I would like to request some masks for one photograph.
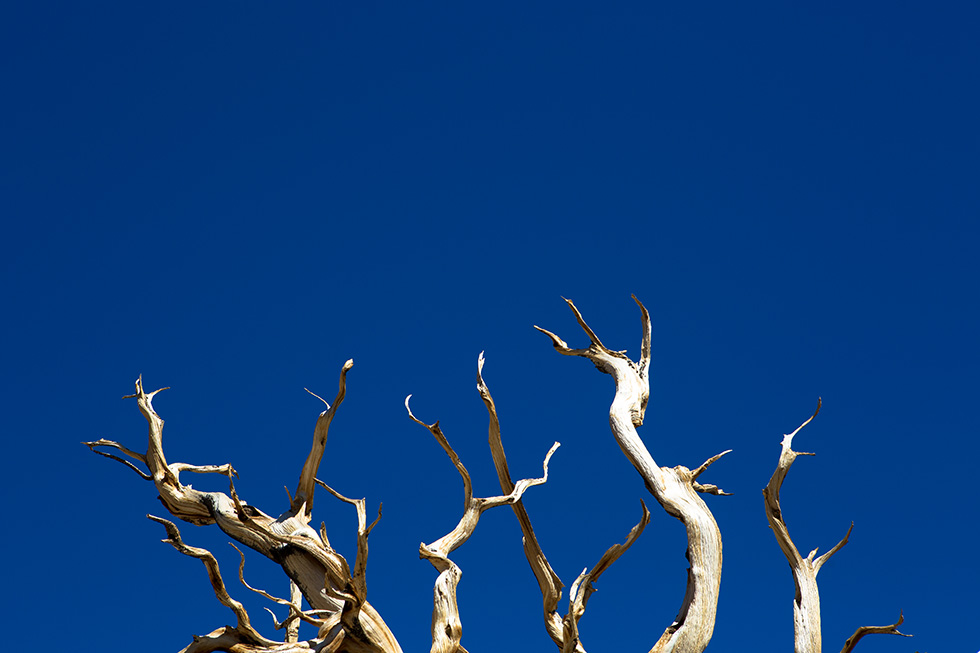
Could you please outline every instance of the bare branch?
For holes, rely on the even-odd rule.
[[[275,518],[239,499],[233,481],[235,470],[231,465],[197,466],[184,463],[168,464],[162,446],[163,420],[152,406],[153,393],[144,392],[141,377],[137,382],[134,396],[149,428],[146,464],[162,503],[173,516],[198,525],[217,523],[224,532],[237,541],[275,561],[298,587],[314,613],[336,616],[337,629],[344,631],[345,647],[358,648],[375,652],[398,653],[402,650],[385,623],[371,605],[356,598],[348,565],[341,555],[329,547],[309,525],[309,513],[304,509]],[[229,495],[219,492],[202,492],[179,482],[179,472],[183,470],[204,473],[225,473],[229,478]],[[326,420],[322,416],[318,421],[320,444],[325,443]],[[234,632],[221,631],[220,642],[236,636]],[[192,650],[212,650],[211,644],[192,645]],[[339,641],[337,632],[332,632],[330,641]],[[245,645],[241,639],[236,645],[241,651]],[[343,375],[342,371],[340,399],[343,393]],[[339,406],[340,401],[334,401],[333,410]],[[356,605],[357,611],[344,608]],[[305,499],[297,504],[303,507]]]
[[[410,408],[409,403],[412,395],[408,395],[405,400],[405,406],[410,418],[415,422],[423,426],[430,431],[440,445],[450,458],[463,480],[464,488],[464,505],[468,505],[473,498],[472,483],[470,475],[466,469],[442,432],[438,421],[431,425],[426,424],[415,417]]]
[[[732,494],[721,490],[718,486],[711,484],[700,484],[695,481],[705,470],[722,457],[731,452],[733,450],[727,450],[712,457],[690,473],[691,477],[691,483],[693,488],[696,492],[724,496],[731,496]]]
[[[585,612],[588,600],[595,591],[594,584],[605,571],[624,553],[630,548],[646,527],[650,519],[650,513],[645,504],[641,499],[641,505],[643,513],[640,522],[632,528],[623,544],[615,544],[606,551],[590,572],[583,571],[573,584],[570,593],[570,600],[569,611],[563,621],[564,630],[562,648],[562,653],[573,653],[581,648],[579,640],[578,623]]]
[[[151,515],[146,515],[149,519],[164,526],[169,538],[161,541],[170,544],[182,554],[202,560],[204,564],[216,596],[221,603],[232,610],[237,619],[237,630],[257,644],[268,646],[273,646],[278,643],[265,638],[251,626],[249,617],[243,605],[229,595],[221,575],[217,561],[210,552],[202,548],[188,546],[183,542],[179,531],[173,522]]]
[[[824,563],[828,560],[845,545],[848,543],[850,535],[854,526],[854,522],[852,521],[845,535],[840,542],[827,552],[816,559],[813,564],[815,576],[817,574]],[[807,557],[812,559],[812,555]]]
[[[291,609],[289,614],[285,621],[286,632],[284,641],[288,643],[293,643],[298,642],[299,637],[300,619],[303,619],[305,614],[301,609],[297,610]],[[294,581],[290,580],[290,601],[292,605],[302,606],[302,593],[299,587]],[[314,620],[314,623],[323,623],[318,620]]]
[[[793,451],[792,444],[794,437],[818,415],[823,401],[819,400],[813,415],[792,432],[783,437],[780,456],[775,470],[768,484],[763,490],[766,515],[773,533],[791,568],[796,588],[794,603],[794,639],[797,653],[820,653],[822,646],[820,602],[816,576],[823,564],[847,543],[853,526],[853,522],[842,540],[829,551],[815,559],[817,549],[812,550],[804,559],[790,536],[780,504],[780,490],[787,474],[797,456],[814,454]]]
[[[382,514],[380,503],[378,510],[378,516],[370,526],[366,526],[366,518],[365,499],[350,499],[342,495],[319,479],[315,479],[316,483],[328,490],[336,498],[355,507],[358,522],[357,543],[357,550],[354,571],[352,575],[353,586],[360,601],[366,600],[366,568],[368,553],[368,538],[375,525],[379,522]]]
[[[112,459],[125,465],[134,471],[143,479],[151,481],[153,480],[152,476],[141,470],[131,462],[113,454],[96,449],[97,446],[110,446],[123,451],[127,454],[145,463],[145,456],[130,451],[117,443],[108,440],[100,439],[99,441],[91,442],[81,442],[88,447],[91,451],[99,455]]]
[[[324,451],[330,425],[334,416],[344,399],[346,392],[346,378],[348,371],[354,366],[351,358],[343,365],[340,376],[338,393],[332,405],[327,404],[327,410],[321,413],[316,423],[312,448],[303,466],[300,477],[290,508],[291,513],[299,516],[300,508],[306,505],[303,511],[308,524],[311,513],[313,503],[315,484],[314,479],[317,473]]]
[[[274,643],[274,647],[256,644],[249,638],[238,630],[228,626],[223,626],[204,636],[195,636],[192,643],[183,649],[180,653],[211,653],[217,651],[225,651],[231,653],[310,653],[311,649],[310,642],[282,643]]]
[[[592,345],[608,353],[613,353],[609,349],[602,344],[598,337],[585,321],[580,312],[571,300],[563,297],[562,299],[566,302],[574,314],[579,325],[588,336]]]
[[[559,647],[563,646],[564,628],[561,616],[556,609],[561,598],[563,585],[560,579],[547,560],[535,535],[527,511],[519,499],[512,504],[512,508],[519,522],[523,536],[523,546],[526,557],[537,580],[543,599],[543,611],[546,630],[551,638]],[[494,401],[482,376],[482,372],[485,361],[482,351],[478,359],[477,388],[489,414],[489,443],[500,486],[504,494],[509,494],[514,490],[515,486],[511,478],[502,442],[500,424]]]
[[[701,484],[696,482],[692,482],[692,488],[697,492],[703,494],[709,494],[719,496],[732,496],[733,494],[721,490],[717,485],[709,484]]]
[[[449,533],[430,544],[421,543],[419,551],[420,558],[428,560],[439,573],[434,588],[434,605],[431,631],[432,635],[431,653],[459,653],[466,650],[461,646],[462,626],[456,596],[456,591],[462,571],[448,556],[471,537],[483,512],[493,507],[518,502],[527,488],[544,483],[547,478],[549,460],[560,444],[555,443],[545,456],[543,467],[543,477],[538,479],[524,479],[513,485],[508,495],[488,498],[476,498],[472,496],[472,482],[467,471],[439,427],[438,421],[430,426],[417,419],[410,410],[410,394],[405,401],[406,410],[412,420],[429,430],[445,451],[463,478],[465,499],[464,513],[456,527]]]
[[[652,327],[649,312],[635,295],[630,295],[641,310],[641,317],[643,334],[641,348],[641,357],[638,366],[638,371],[641,378],[648,378],[651,357]]]
[[[860,639],[869,634],[892,634],[907,637],[912,637],[912,635],[899,632],[897,627],[904,622],[904,617],[901,612],[899,619],[893,624],[885,626],[863,626],[858,628],[852,636],[847,639],[840,653],[850,653],[854,648]]]
[[[238,473],[230,464],[216,465],[208,465],[200,466],[177,462],[170,465],[170,469],[176,474],[185,471],[202,474],[213,473],[237,477]]]
[[[100,440],[89,442],[82,442],[90,448],[101,446],[105,446],[117,449],[126,455],[139,461],[146,464],[146,456],[138,452],[135,452],[116,442],[102,438],[98,439]]]
[[[708,459],[697,468],[691,472],[691,480],[694,481],[714,463],[722,457],[733,451],[731,450],[726,450]]]
[[[240,563],[238,572],[240,581],[247,589],[262,596],[267,599],[281,605],[288,606],[290,610],[289,616],[281,622],[276,621],[274,612],[266,608],[274,617],[276,631],[298,619],[300,619],[319,628],[325,622],[320,619],[316,619],[310,614],[302,610],[301,601],[302,596],[293,592],[294,587],[298,593],[298,586],[291,582],[291,599],[287,600],[276,597],[265,591],[251,586],[244,578],[245,554],[231,542],[230,545],[240,554]]]
[[[651,653],[682,650],[697,653],[704,650],[710,640],[714,625],[719,591],[722,558],[721,537],[715,521],[698,492],[721,493],[716,487],[697,484],[686,467],[671,468],[658,466],[635,429],[642,425],[649,396],[649,342],[651,330],[649,313],[639,301],[643,327],[643,338],[639,365],[630,360],[623,351],[613,351],[603,345],[571,301],[566,300],[580,326],[589,337],[591,345],[586,349],[572,349],[558,336],[548,331],[538,328],[550,338],[556,350],[565,355],[581,356],[590,360],[599,371],[613,376],[616,386],[616,393],[610,408],[610,427],[620,448],[643,479],[647,487],[668,514],[678,519],[685,525],[688,541],[687,557],[691,562],[685,598],[677,617],[654,646]]]

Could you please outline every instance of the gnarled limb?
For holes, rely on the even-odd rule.
[[[335,551],[309,526],[312,491],[306,481],[307,476],[314,477],[322,456],[329,422],[343,398],[346,374],[352,365],[349,360],[341,372],[341,390],[333,406],[321,415],[315,430],[313,448],[304,465],[300,484],[288,510],[276,519],[239,499],[233,485],[234,469],[229,465],[210,465],[200,466],[167,462],[162,445],[163,420],[153,408],[152,399],[160,390],[148,393],[144,391],[141,378],[137,380],[134,397],[149,426],[147,452],[143,454],[133,452],[111,441],[103,440],[86,444],[94,451],[127,463],[115,456],[99,451],[95,447],[111,447],[146,465],[149,475],[130,463],[130,467],[153,481],[162,503],[173,516],[196,525],[216,524],[233,539],[275,561],[296,585],[313,610],[327,616],[319,639],[327,640],[340,653],[401,653],[400,647],[383,620],[369,603],[356,601],[355,582],[343,557]],[[181,471],[224,474],[229,477],[230,495],[219,492],[202,492],[180,482]],[[217,632],[208,636],[208,643],[195,644],[200,651],[234,637],[233,633]],[[354,617],[341,623],[342,611]],[[239,640],[234,645],[239,647],[251,644]],[[350,610],[355,602],[358,610]]]
[[[311,450],[302,468],[297,488],[291,503],[291,512],[298,515],[304,515],[308,524],[311,515],[315,485],[315,479],[325,448],[329,427],[336,412],[345,398],[346,392],[346,375],[353,366],[353,359],[348,359],[341,370],[338,393],[332,405],[328,404],[320,397],[307,390],[319,399],[327,406],[327,410],[323,411],[317,420],[314,433],[314,439]]]
[[[897,627],[904,622],[904,617],[901,612],[899,619],[893,624],[885,626],[863,626],[858,628],[852,636],[847,639],[840,653],[851,653],[860,639],[869,634],[892,634],[907,637],[912,637],[912,635],[899,632]]]
[[[371,532],[380,520],[382,515],[382,507],[379,502],[377,517],[370,525],[366,525],[365,499],[352,500],[342,495],[319,479],[314,479],[317,484],[325,488],[338,499],[355,507],[358,521],[357,548],[354,572],[350,575],[353,594],[353,600],[348,600],[344,608],[342,621],[348,628],[356,628],[356,624],[361,607],[365,604],[367,592],[366,585],[366,567],[368,552],[368,538]]]
[[[690,562],[686,595],[676,619],[666,630],[650,652],[701,653],[710,641],[715,621],[722,565],[722,546],[720,532],[710,511],[698,495],[699,491],[722,494],[718,488],[695,483],[695,479],[704,469],[695,470],[696,474],[683,465],[672,468],[658,466],[637,433],[636,427],[642,425],[649,394],[649,380],[651,325],[648,310],[633,296],[642,313],[643,334],[640,361],[634,362],[622,351],[611,351],[602,343],[571,301],[566,300],[578,323],[591,341],[586,349],[572,349],[557,335],[539,327],[534,327],[551,338],[554,347],[560,354],[588,358],[599,371],[613,376],[617,390],[610,409],[610,424],[613,435],[627,458],[642,477],[649,490],[667,513],[685,524],[688,540],[687,556]]]
[[[649,521],[650,514],[641,500],[643,515],[640,522],[631,531],[623,545],[617,544],[609,548],[591,572],[584,570],[573,585],[569,602],[569,610],[563,618],[556,609],[561,597],[562,582],[548,562],[535,535],[523,502],[519,500],[511,505],[522,529],[525,555],[538,581],[544,602],[544,618],[547,631],[563,653],[585,653],[578,630],[578,621],[584,614],[588,599],[594,591],[593,584],[606,569],[627,550],[638,537]],[[477,388],[487,408],[489,416],[489,442],[495,466],[502,489],[507,493],[514,489],[502,443],[499,419],[490,391],[482,376],[485,359],[482,351],[478,359]]]
[[[821,653],[822,641],[819,593],[816,578],[823,565],[848,542],[854,525],[852,521],[845,535],[835,546],[821,556],[815,557],[818,549],[814,549],[804,558],[799,552],[788,531],[780,504],[780,489],[795,459],[800,455],[813,456],[813,453],[793,451],[792,444],[794,437],[819,414],[823,402],[819,399],[814,414],[791,433],[784,435],[781,445],[781,452],[776,469],[763,491],[766,515],[778,543],[791,567],[796,588],[794,600],[794,636],[796,653]],[[899,621],[891,626],[859,628],[852,637],[848,639],[842,653],[848,653],[864,634],[884,632],[899,634],[896,627],[904,621],[901,615]]]
[[[265,638],[252,627],[249,616],[243,605],[228,594],[217,562],[213,555],[206,549],[188,546],[183,542],[179,531],[173,522],[151,515],[146,515],[149,519],[163,525],[169,537],[162,542],[170,544],[182,554],[202,560],[207,570],[209,578],[216,596],[221,603],[232,610],[237,619],[237,625],[234,630],[248,643],[260,647],[278,646],[279,643]]]
[[[821,566],[837,551],[847,543],[851,528],[835,547],[814,561],[815,549],[805,558],[800,554],[789,533],[781,510],[779,494],[783,481],[797,456],[815,454],[794,451],[791,444],[795,435],[815,418],[822,406],[819,399],[814,414],[790,434],[784,435],[780,457],[775,470],[767,486],[763,490],[767,518],[779,545],[791,567],[796,587],[794,602],[794,633],[796,653],[820,653],[822,646],[819,595],[816,577]]]
[[[297,585],[290,580],[290,600],[278,598],[263,590],[252,586],[245,580],[244,575],[245,555],[236,545],[230,544],[240,554],[240,562],[238,572],[240,581],[245,588],[277,604],[288,606],[290,610],[286,618],[280,623],[273,612],[269,608],[264,608],[272,615],[275,629],[279,630],[283,628],[287,629],[285,642],[298,642],[298,629],[299,621],[304,621],[319,628],[324,624],[324,620],[316,618],[319,611],[303,611],[301,606],[302,596]]]
[[[119,462],[128,467],[138,474],[143,479],[149,481],[153,480],[152,476],[138,468],[134,463],[130,461],[110,453],[102,451],[96,448],[103,446],[114,448],[139,461],[146,465],[146,459],[144,455],[129,450],[116,442],[101,438],[97,441],[83,442],[92,452]]]
[[[525,555],[538,581],[544,604],[544,619],[547,632],[564,653],[585,653],[578,629],[578,621],[584,613],[588,598],[594,590],[592,585],[605,570],[629,548],[649,521],[649,512],[642,502],[643,514],[641,521],[630,533],[625,544],[612,546],[603,556],[592,572],[583,571],[573,585],[569,602],[569,611],[563,616],[558,613],[557,606],[561,598],[562,582],[548,562],[538,541],[523,503],[519,500],[512,505],[522,530]],[[499,419],[490,391],[482,376],[485,359],[482,351],[478,359],[477,387],[489,413],[489,444],[502,490],[509,493],[514,488],[502,443]],[[583,588],[582,592],[577,591],[579,586]]]
[[[624,553],[629,549],[649,523],[650,515],[649,511],[641,499],[641,504],[643,513],[640,522],[632,528],[623,544],[615,544],[606,551],[591,571],[583,570],[570,589],[569,610],[563,620],[564,631],[563,638],[562,653],[573,653],[581,648],[579,640],[578,622],[585,613],[587,603],[595,589],[593,585],[606,570]]]
[[[565,631],[562,618],[557,609],[564,585],[547,560],[533,530],[529,516],[522,502],[518,501],[512,504],[512,508],[518,520],[523,536],[523,546],[526,557],[538,582],[543,599],[543,609],[546,631],[559,648],[564,646]],[[514,489],[502,443],[500,425],[494,402],[482,375],[485,358],[481,351],[478,361],[477,388],[489,414],[489,445],[502,491],[508,494]],[[578,645],[578,653],[584,653],[583,649]]]
[[[462,571],[448,556],[472,536],[483,512],[491,508],[518,502],[529,487],[543,484],[547,481],[549,460],[560,445],[557,441],[546,454],[543,464],[543,477],[534,479],[523,479],[517,482],[507,495],[485,498],[477,498],[473,496],[471,477],[441,430],[438,421],[430,425],[416,419],[409,406],[410,394],[404,402],[411,419],[427,429],[432,434],[451,460],[462,478],[464,487],[464,513],[456,527],[449,533],[430,544],[421,543],[419,551],[420,558],[428,560],[439,573],[434,589],[434,606],[432,624],[432,640],[431,653],[467,653],[461,644],[462,626],[456,596],[456,591]]]

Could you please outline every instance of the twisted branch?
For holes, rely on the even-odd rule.
[[[642,425],[649,396],[649,377],[652,329],[649,313],[640,301],[632,296],[640,309],[643,332],[640,361],[634,362],[622,351],[611,350],[602,343],[570,300],[565,300],[590,342],[588,348],[574,349],[553,332],[535,327],[550,338],[555,349],[562,355],[582,357],[591,361],[600,372],[614,376],[616,391],[609,413],[611,430],[622,451],[643,479],[646,486],[668,514],[678,519],[685,525],[688,541],[687,556],[691,563],[685,597],[677,616],[650,652],[699,653],[707,646],[713,632],[720,584],[722,557],[721,535],[712,515],[698,493],[726,494],[716,486],[699,484],[694,479],[723,454],[712,458],[693,472],[684,466],[671,468],[658,466],[635,429]]]
[[[448,556],[470,538],[476,527],[483,512],[494,507],[517,503],[528,488],[546,483],[548,475],[548,464],[553,454],[560,445],[556,442],[548,451],[543,461],[543,474],[541,478],[519,480],[507,495],[484,498],[473,497],[470,475],[443,433],[438,423],[426,424],[415,417],[410,408],[410,394],[405,401],[406,409],[411,419],[427,429],[432,434],[451,460],[462,478],[464,487],[464,513],[456,527],[449,533],[430,544],[421,543],[419,551],[420,558],[428,560],[439,573],[434,589],[434,602],[431,653],[466,653],[460,642],[462,634],[462,625],[455,591],[461,577],[461,570]]]
[[[643,513],[640,522],[632,528],[623,544],[615,544],[606,551],[591,571],[583,570],[570,589],[569,610],[563,620],[564,633],[563,631],[562,653],[573,653],[581,649],[578,627],[578,623],[584,614],[590,597],[595,591],[594,584],[605,571],[624,553],[628,550],[644,530],[650,519],[650,513],[642,499],[641,504]]]

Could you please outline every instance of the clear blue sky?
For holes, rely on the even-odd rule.
[[[764,517],[761,491],[776,464],[781,436],[805,420],[821,395],[825,410],[795,441],[817,457],[798,459],[785,486],[784,509],[800,550],[832,547],[854,520],[853,538],[820,575],[826,651],[835,651],[858,625],[892,623],[903,609],[911,639],[867,637],[861,652],[976,651],[979,513],[974,477],[978,454],[980,163],[977,10],[973,3],[824,3],[817,9],[770,3],[300,3],[17,3],[0,9],[2,258],[6,533],[2,599],[8,649],[69,636],[76,651],[123,650],[138,635],[145,651],[172,652],[234,617],[213,598],[202,566],[159,542],[164,532],[143,515],[164,514],[149,484],[77,443],[104,437],[145,448],[145,425],[134,403],[119,401],[141,372],[148,386],[173,386],[157,400],[171,461],[235,464],[243,497],[271,514],[285,509],[321,407],[302,387],[332,398],[342,362],[354,357],[347,400],[334,423],[321,476],[340,492],[386,506],[371,540],[368,593],[407,651],[428,650],[433,569],[417,559],[418,543],[445,535],[459,517],[462,487],[432,436],[404,415],[405,394],[422,420],[439,419],[484,496],[498,492],[486,441],[486,414],[474,387],[477,355],[486,349],[486,378],[497,399],[514,476],[536,476],[550,443],[561,440],[548,485],[530,490],[526,502],[546,552],[566,584],[629,531],[648,493],[613,443],[606,420],[613,383],[585,361],[558,356],[533,324],[554,330],[572,344],[585,342],[560,296],[574,299],[607,345],[638,355],[640,330],[633,292],[651,308],[654,326],[652,398],[642,434],[659,464],[694,466],[723,449],[735,449],[703,478],[736,494],[708,499],[723,532],[726,563],[713,650],[791,651],[793,581]],[[457,552],[465,645],[472,651],[553,650],[541,624],[540,599],[511,512],[488,513],[472,540]],[[684,530],[658,509],[641,541],[605,575],[582,623],[584,644],[595,651],[646,651],[674,617],[685,589]],[[234,596],[247,601],[256,624],[272,632],[262,605],[234,580],[237,556],[217,529],[184,525],[184,539],[218,554]],[[314,517],[352,559],[354,522],[350,508],[321,495]],[[282,595],[289,591],[274,565],[253,555],[245,569],[252,583]],[[221,478],[195,478],[195,487],[225,489]],[[618,617],[639,625],[626,633],[607,628]]]

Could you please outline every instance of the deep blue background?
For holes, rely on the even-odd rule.
[[[864,639],[861,651],[975,651],[978,582],[977,420],[980,167],[977,12],[975,3],[824,3],[812,9],[777,3],[402,3],[20,3],[1,9],[2,127],[4,462],[3,609],[8,649],[61,641],[78,651],[140,650],[170,652],[234,618],[213,598],[202,566],[158,542],[164,533],[143,514],[164,514],[149,484],[77,443],[104,437],[144,448],[146,426],[133,403],[118,401],[141,372],[148,386],[173,386],[157,399],[171,461],[235,464],[242,496],[271,514],[286,508],[321,407],[302,387],[332,399],[343,360],[356,360],[320,475],[337,490],[386,507],[371,541],[369,596],[408,651],[428,650],[433,570],[417,559],[417,545],[448,533],[461,513],[459,477],[427,432],[408,420],[401,402],[409,392],[420,419],[441,422],[484,496],[499,493],[486,442],[486,414],[473,385],[477,355],[484,348],[514,476],[536,476],[550,442],[561,440],[548,485],[530,490],[526,502],[546,553],[567,585],[636,522],[645,490],[609,435],[606,416],[613,383],[582,360],[561,358],[531,324],[555,330],[574,346],[586,342],[560,297],[573,298],[606,344],[638,355],[640,327],[631,292],[648,304],[654,323],[652,398],[642,434],[659,464],[693,466],[725,448],[736,450],[702,478],[736,494],[707,498],[723,531],[726,563],[713,650],[790,650],[794,582],[764,519],[761,492],[776,464],[781,436],[804,420],[822,395],[825,409],[795,444],[818,457],[799,459],[785,486],[783,509],[800,550],[831,548],[855,520],[853,538],[820,575],[826,648],[835,651],[858,625],[892,623],[904,609],[911,640],[880,636]],[[553,650],[541,624],[540,599],[510,510],[488,512],[472,540],[457,552],[465,645],[472,651]],[[685,588],[684,530],[658,508],[644,537],[602,579],[582,624],[585,646],[596,651],[646,651],[675,616]],[[263,602],[233,580],[237,556],[217,529],[182,526],[186,541],[217,553],[234,596],[248,601],[254,622],[272,635]],[[313,518],[326,520],[333,543],[353,558],[354,511],[323,494]],[[245,572],[253,584],[283,596],[289,589],[273,564],[252,555]],[[226,489],[220,477],[187,478],[198,487]]]

